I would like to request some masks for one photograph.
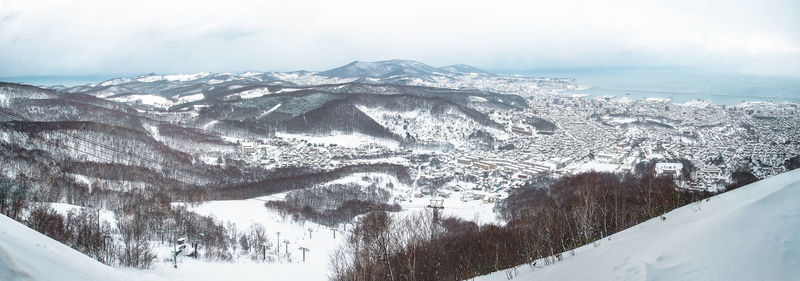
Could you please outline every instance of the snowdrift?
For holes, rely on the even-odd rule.
[[[135,280],[135,276],[128,276],[114,268],[105,265],[73,249],[3,215],[0,215],[0,280],[6,281],[27,280],[106,280],[110,281],[121,280]]]
[[[563,260],[552,265],[543,267],[520,266],[512,275],[517,275],[512,280],[727,280],[800,280],[800,169],[757,182],[703,201],[682,207],[664,215],[665,219],[656,218],[575,250],[575,255],[565,252]],[[509,271],[500,271],[475,279],[480,280],[508,280]]]

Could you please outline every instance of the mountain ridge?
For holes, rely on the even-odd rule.
[[[439,75],[444,74],[457,74],[459,75],[472,73],[480,75],[495,75],[491,73],[469,65],[459,64],[436,68],[418,61],[395,59],[390,60],[366,62],[362,61],[354,61],[343,66],[324,71],[317,73],[319,75],[328,77],[347,78],[387,78],[395,76]]]

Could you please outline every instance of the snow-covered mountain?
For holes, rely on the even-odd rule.
[[[451,73],[455,73],[469,75],[477,75],[496,76],[497,74],[486,71],[479,68],[468,65],[462,64],[457,64],[453,65],[446,66],[438,68],[439,70]]]
[[[71,87],[55,86],[48,88],[60,92],[89,95],[102,98],[116,98],[124,102],[139,105],[166,108],[183,105],[207,99],[229,100],[241,97],[252,97],[251,92],[264,93],[276,93],[299,90],[311,87],[322,90],[324,86],[342,86],[350,88],[352,84],[425,86],[455,90],[473,90],[504,94],[527,95],[550,89],[564,89],[577,86],[574,80],[562,78],[523,77],[494,74],[469,65],[458,64],[436,68],[417,61],[405,60],[389,60],[385,61],[367,62],[355,61],[343,66],[320,72],[301,71],[287,72],[258,72],[250,71],[238,74],[226,73],[158,74],[153,73],[132,77],[120,77],[98,83]]]
[[[401,75],[430,75],[440,73],[440,70],[420,62],[407,60],[386,60],[388,61],[365,62],[355,61],[343,66],[318,73],[319,75],[328,77],[351,78],[384,78]]]
[[[574,255],[567,253],[563,254],[564,260],[542,268],[541,260],[535,267],[524,265],[512,270],[501,271],[474,279],[484,281],[506,281],[509,275],[515,276],[512,280],[724,280],[800,280],[800,194],[800,170],[794,170],[711,198],[676,209],[659,218],[655,218],[575,250]]]

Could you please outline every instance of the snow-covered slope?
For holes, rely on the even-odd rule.
[[[428,75],[438,73],[440,70],[420,62],[405,60],[387,60],[389,61],[366,62],[356,61],[341,67],[318,73],[319,75],[327,77],[352,78],[384,78],[399,75]]]
[[[29,280],[133,280],[131,276],[103,264],[73,249],[39,233],[3,215],[0,215],[0,280],[6,281]]]
[[[444,72],[461,74],[468,75],[479,75],[494,76],[495,74],[486,71],[475,67],[463,64],[458,64],[454,65],[451,65],[438,68]]]
[[[752,280],[800,280],[800,170],[794,170],[706,200],[677,209],[665,215],[665,219],[655,218],[587,246],[576,249],[575,255],[565,254],[564,260],[543,268],[522,266],[517,269],[518,276],[511,280]],[[508,280],[506,271],[502,271],[480,277],[475,280]]]

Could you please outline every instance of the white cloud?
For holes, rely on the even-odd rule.
[[[622,1],[377,1],[355,0],[329,1],[263,1],[243,0],[221,1],[114,1],[94,0],[60,1],[0,0],[0,76],[27,75],[61,75],[158,72],[163,73],[210,71],[325,69],[357,59],[374,60],[397,58],[415,59],[434,65],[465,63],[488,69],[520,70],[538,68],[569,67],[689,65],[697,66],[794,75],[800,74],[800,6],[797,1]]]

